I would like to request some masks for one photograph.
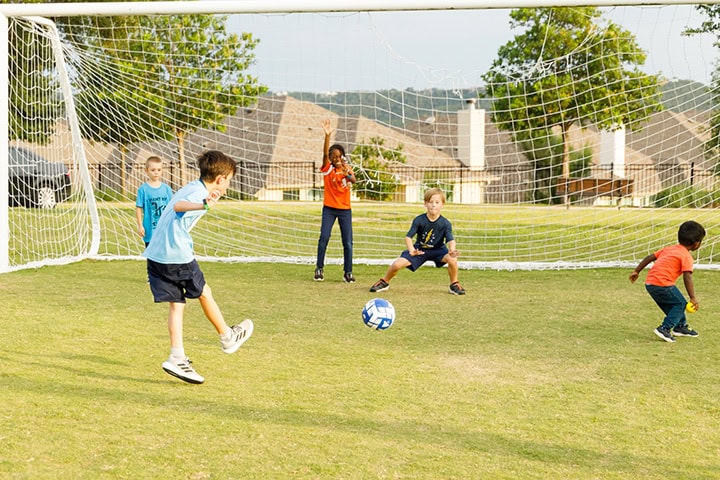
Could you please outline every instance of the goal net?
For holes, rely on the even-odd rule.
[[[144,15],[55,16],[51,22],[35,16],[8,14],[8,130],[0,145],[8,188],[0,219],[8,224],[3,270],[89,258],[139,258],[144,246],[136,223],[135,200],[138,188],[146,181],[145,160],[152,155],[163,159],[163,180],[174,190],[199,176],[194,160],[206,149],[222,150],[239,162],[228,194],[193,231],[196,254],[206,260],[314,263],[317,247],[323,194],[321,121],[330,119],[334,142],[343,145],[359,180],[353,189],[354,258],[356,263],[385,264],[398,255],[413,217],[424,212],[423,193],[432,186],[444,190],[447,202],[442,214],[452,221],[463,268],[571,268],[630,265],[662,246],[675,242],[678,225],[691,219],[702,223],[710,234],[696,256],[699,266],[718,265],[712,232],[718,223],[717,152],[712,146],[715,101],[713,37],[683,33],[707,19],[687,5],[351,12],[333,13],[210,13],[217,2],[207,2],[208,12]],[[342,264],[342,245],[335,225],[326,262]]]

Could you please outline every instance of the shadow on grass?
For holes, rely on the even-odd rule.
[[[581,447],[539,442],[480,430],[483,425],[471,424],[466,431],[430,422],[404,421],[387,421],[325,413],[308,404],[307,409],[289,408],[260,408],[209,400],[199,392],[197,397],[171,397],[172,409],[199,412],[222,420],[233,419],[249,423],[264,423],[276,426],[282,426],[329,429],[359,435],[371,436],[435,448],[439,445],[452,449],[459,449],[491,455],[511,461],[525,461],[551,463],[570,469],[598,470],[610,475],[636,475],[640,470],[650,475],[668,478],[717,478],[720,462],[710,466],[695,464],[687,457],[683,457],[681,463],[674,463],[662,454],[641,456],[622,452],[599,451]],[[207,389],[209,386],[193,386],[174,379],[158,380],[117,375],[90,368],[74,368],[51,362],[19,361],[18,357],[35,357],[23,352],[5,352],[16,358],[0,357],[5,362],[34,366],[44,369],[62,370],[63,374],[44,381],[14,373],[3,374],[3,386],[6,392],[24,396],[61,395],[71,401],[81,400],[94,402],[148,406],[152,405],[165,406],[170,399],[166,390],[156,393],[132,388],[131,384],[168,384],[197,389]],[[76,355],[62,354],[57,357],[69,360],[82,360],[100,365],[127,366],[122,362],[95,355]],[[62,381],[69,375],[74,379],[90,378],[123,382],[123,388],[112,388],[86,383],[81,384]]]

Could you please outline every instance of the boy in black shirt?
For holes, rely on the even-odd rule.
[[[445,202],[444,192],[437,188],[432,188],[425,192],[424,199],[427,212],[416,217],[413,221],[410,229],[406,235],[405,240],[407,248],[389,267],[384,277],[377,282],[370,288],[370,292],[381,292],[389,289],[389,283],[401,268],[408,268],[413,272],[427,261],[433,261],[438,268],[447,264],[450,280],[449,293],[456,295],[465,295],[465,291],[458,281],[458,266],[457,257],[461,254],[455,249],[456,243],[452,234],[452,225],[440,212]],[[413,238],[416,234],[418,238],[413,243]]]

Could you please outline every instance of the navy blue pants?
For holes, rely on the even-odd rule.
[[[353,240],[352,235],[352,210],[346,210],[323,206],[320,237],[318,243],[317,259],[316,266],[319,268],[324,268],[325,258],[327,248],[331,234],[332,228],[337,218],[340,229],[341,237],[343,247],[344,273],[352,273]]]
[[[672,329],[677,326],[683,326],[687,324],[685,313],[687,302],[680,290],[675,286],[658,286],[645,284],[646,289],[655,302],[666,315],[662,324],[662,328],[673,330]]]

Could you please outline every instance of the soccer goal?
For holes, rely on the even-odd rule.
[[[317,247],[323,191],[319,170],[323,137],[321,121],[329,119],[359,179],[353,190],[354,257],[357,263],[385,264],[399,253],[412,218],[423,211],[423,192],[432,186],[443,189],[447,202],[443,212],[453,223],[464,268],[573,268],[629,265],[674,239],[678,225],[689,218],[703,223],[710,235],[696,256],[700,267],[720,265],[712,234],[718,222],[718,167],[714,36],[708,33],[689,33],[707,19],[696,7],[670,2],[649,6],[587,1],[585,6],[563,6],[564,2],[432,2],[205,2],[17,4],[0,5],[2,98],[9,108],[0,110],[0,272],[90,258],[139,258],[144,246],[137,232],[134,198],[145,179],[144,162],[151,155],[164,161],[164,180],[175,190],[198,175],[194,160],[205,149],[220,149],[239,161],[229,194],[194,231],[196,253],[205,260],[313,263]],[[329,264],[343,261],[337,229],[327,251]]]

